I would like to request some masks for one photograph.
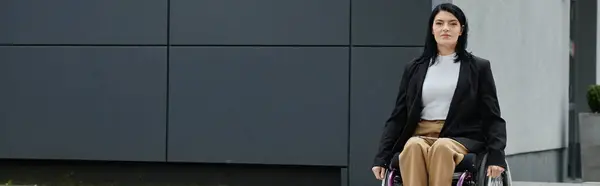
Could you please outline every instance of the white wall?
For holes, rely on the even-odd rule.
[[[560,148],[566,146],[566,138],[568,111],[569,36],[569,0],[454,0],[453,3],[461,7],[467,16],[470,26],[469,49],[476,55],[491,60],[493,70],[497,85],[500,103],[503,115],[507,121],[508,139],[507,154],[530,152]]]

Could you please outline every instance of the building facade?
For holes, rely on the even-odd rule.
[[[577,178],[576,167],[576,138],[569,132],[576,122],[571,120],[573,113],[587,110],[582,93],[588,84],[600,81],[596,79],[596,17],[575,16],[596,13],[596,2],[561,0],[426,0],[387,1],[383,0],[261,0],[253,1],[231,0],[60,0],[48,1],[26,0],[6,0],[0,2],[3,9],[0,23],[7,26],[0,33],[0,82],[6,90],[0,92],[2,130],[0,158],[33,161],[46,160],[139,162],[144,164],[148,176],[169,170],[191,177],[175,179],[198,183],[243,184],[283,184],[294,178],[296,185],[338,185],[361,186],[377,184],[370,169],[384,121],[391,112],[404,64],[418,55],[422,49],[429,12],[438,3],[451,2],[463,8],[469,20],[470,28],[469,49],[476,55],[491,60],[503,114],[508,123],[508,160],[517,181],[563,181],[570,177]],[[574,56],[569,57],[571,40],[578,46]]]

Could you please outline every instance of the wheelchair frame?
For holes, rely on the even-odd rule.
[[[481,161],[475,160],[478,163],[476,172],[471,172],[467,171],[461,172],[455,172],[453,176],[453,185],[460,186],[489,186],[492,180],[488,179],[485,172],[486,170],[485,164],[486,164],[488,154],[484,153]],[[402,180],[398,169],[393,168],[391,164],[386,170],[385,177],[382,181],[381,186],[402,186]],[[507,164],[506,170],[502,173],[501,177],[503,186],[512,186],[512,178],[510,172],[510,168],[507,161]],[[454,178],[458,176],[458,179]]]

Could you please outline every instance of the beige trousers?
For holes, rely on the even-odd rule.
[[[445,121],[420,121],[414,136],[408,140],[399,156],[400,168],[404,186],[450,186],[452,183],[452,178],[455,166],[462,161],[467,150],[463,145],[454,140],[447,138],[438,138],[441,129]]]

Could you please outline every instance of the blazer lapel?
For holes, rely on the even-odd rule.
[[[448,122],[452,122],[452,121],[459,111],[457,109],[459,102],[460,104],[463,98],[464,98],[463,94],[469,89],[470,65],[468,62],[463,62],[461,61],[459,73],[459,77],[458,79],[456,88],[454,92],[453,97],[451,101],[448,114],[446,120],[446,124],[448,124]]]
[[[416,77],[416,95],[418,95],[418,100],[420,100],[422,92],[422,87],[428,70],[429,64],[425,62],[422,62],[419,66],[417,70]]]
[[[428,62],[421,61],[418,65],[416,70],[413,76],[415,78],[414,81],[414,86],[412,87],[416,88],[412,91],[410,92],[414,94],[415,95],[410,97],[412,97],[411,103],[411,107],[408,114],[411,118],[415,119],[416,123],[420,117],[423,105],[422,104],[422,88],[424,81],[426,75],[428,70],[429,64]]]

